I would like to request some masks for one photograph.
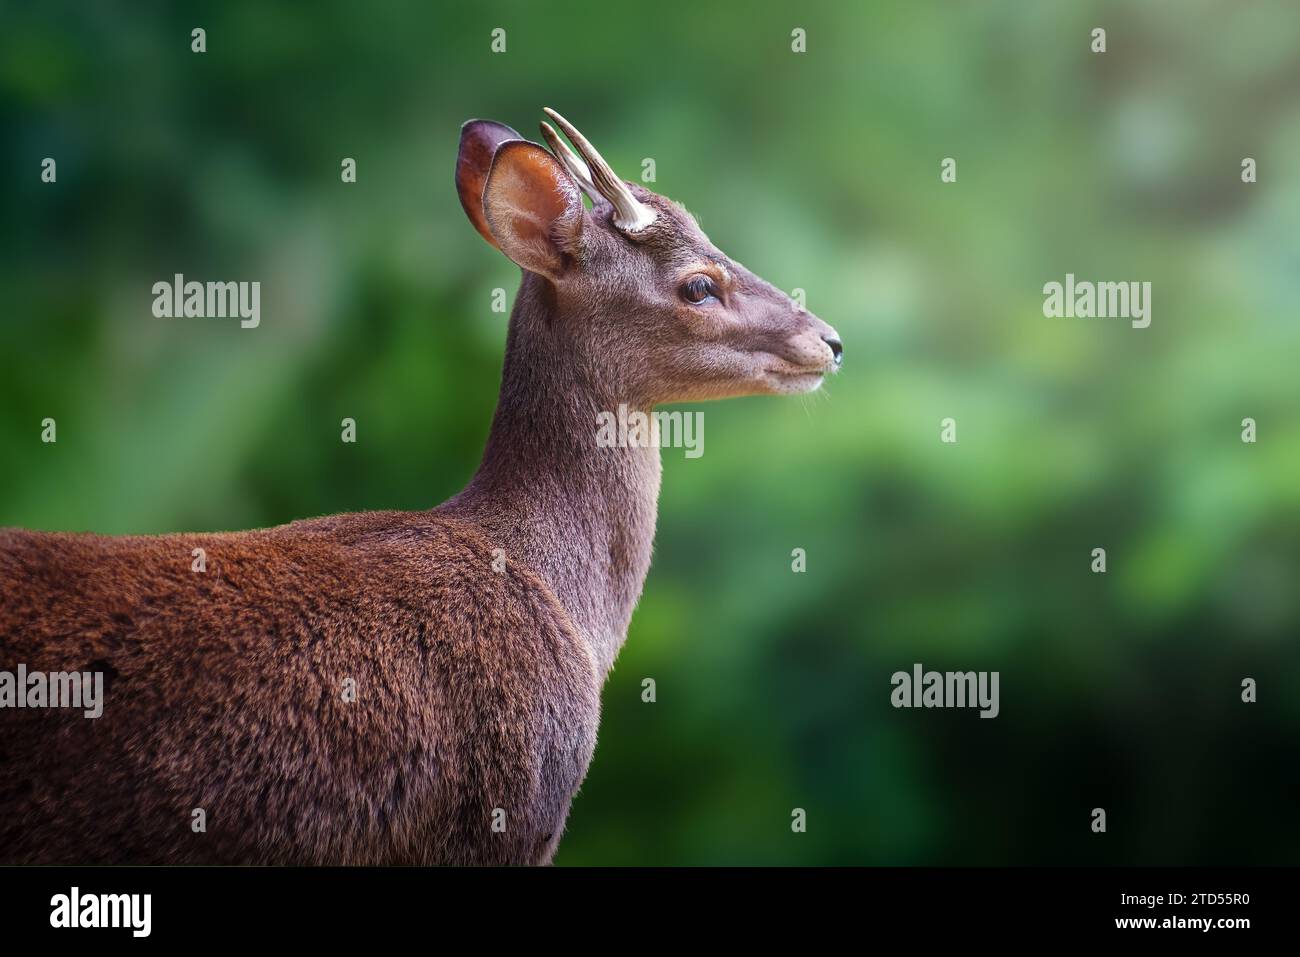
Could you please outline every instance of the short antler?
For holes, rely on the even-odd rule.
[[[637,232],[651,225],[656,219],[655,211],[635,198],[631,191],[583,134],[559,114],[550,108],[544,108],[545,113],[552,118],[581,154],[581,159],[563,145],[555,131],[543,122],[541,130],[557,156],[584,190],[591,194],[593,188],[615,207],[614,226],[626,232]]]
[[[572,151],[550,124],[542,120],[540,127],[543,136],[553,152],[576,181],[581,189],[594,199],[601,195],[593,183],[586,163]]]

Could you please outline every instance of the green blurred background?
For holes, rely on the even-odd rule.
[[[4,5],[1,24],[0,525],[113,533],[240,529],[344,510],[430,507],[461,488],[475,468],[494,404],[507,319],[490,309],[493,288],[516,289],[519,272],[467,225],[451,184],[459,126],[467,117],[492,117],[533,136],[544,104],[566,113],[629,179],[654,158],[658,190],[687,204],[719,246],[785,290],[798,288],[845,340],[845,372],[811,398],[752,398],[707,406],[703,458],[666,451],[655,566],[605,696],[599,747],[556,863],[1241,863],[1297,861],[1300,496],[1300,11],[1293,2],[1033,2],[553,3],[76,4]],[[889,675],[912,666],[1001,671],[1001,716],[891,709]],[[178,272],[197,280],[261,280],[263,322],[153,319],[151,285]],[[1153,323],[1043,318],[1041,286],[1065,276],[1153,282]],[[1240,703],[1244,676],[1259,680],[1259,703]],[[58,159],[57,185],[39,182],[43,157]],[[958,444],[939,443],[944,416],[958,420]],[[939,182],[942,158],[958,159],[958,183]],[[1091,808],[1108,810],[1108,834],[1090,832]],[[343,416],[358,421],[356,445],[338,441]],[[1096,546],[1109,550],[1108,574],[1088,571]],[[1089,52],[1094,26],[1108,29],[1108,53]],[[358,183],[340,183],[341,158],[357,159]],[[58,444],[39,442],[45,416],[58,420]],[[1240,182],[1244,156],[1258,160],[1259,183]],[[194,26],[207,29],[207,54],[189,52]],[[1240,442],[1245,416],[1258,420],[1258,444]],[[642,678],[656,678],[658,703],[641,703]],[[790,52],[793,28],[807,30],[807,54]],[[794,807],[808,811],[808,833],[791,833]],[[791,573],[794,547],[807,549],[807,573]],[[488,48],[495,27],[508,31],[504,55]]]

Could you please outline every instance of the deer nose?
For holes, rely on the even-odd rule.
[[[843,349],[841,340],[834,334],[822,335],[822,340],[829,346],[832,352],[835,365],[839,366],[842,362]]]

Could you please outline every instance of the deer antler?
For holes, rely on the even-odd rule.
[[[577,182],[581,189],[594,199],[601,195],[592,182],[587,164],[569,148],[550,124],[542,120],[540,127],[543,136],[553,152]]]
[[[548,107],[543,111],[553,119],[581,154],[580,159],[559,140],[558,134],[546,124],[542,123],[542,132],[557,156],[582,187],[590,196],[593,189],[615,207],[614,226],[625,232],[639,232],[654,222],[656,218],[655,211],[635,198],[625,182],[621,180],[585,136],[560,115]]]

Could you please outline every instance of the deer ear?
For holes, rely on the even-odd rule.
[[[523,139],[516,131],[506,125],[487,120],[469,120],[462,126],[455,175],[456,188],[463,207],[471,223],[490,244],[500,248],[490,231],[484,218],[483,205],[484,186],[496,151],[503,142]]]
[[[484,191],[483,202],[486,221],[498,247],[512,260],[524,269],[555,279],[564,273],[572,250],[580,235],[585,212],[579,191],[572,178],[553,155],[537,144],[521,140],[504,143],[496,152]]]

